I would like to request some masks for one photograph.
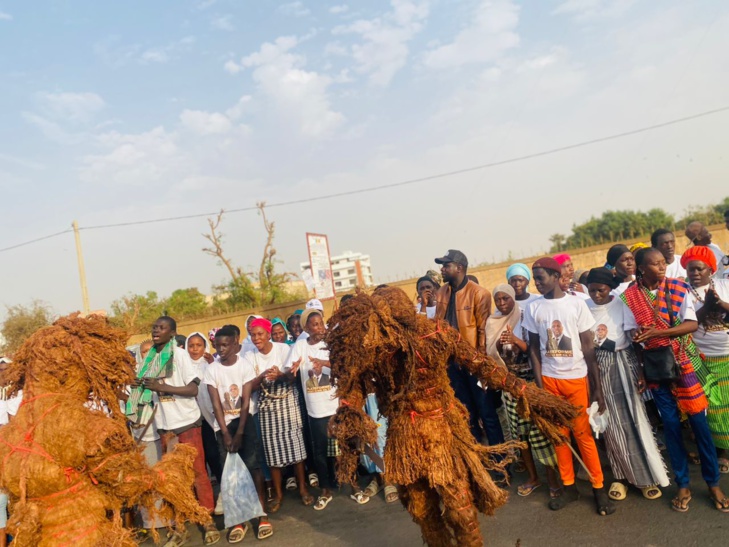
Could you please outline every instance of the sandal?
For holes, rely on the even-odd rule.
[[[610,502],[609,496],[607,494],[604,487],[602,488],[593,488],[593,493],[596,506],[597,513],[602,516],[612,515],[615,511],[615,508]]]
[[[262,540],[267,538],[273,535],[273,528],[270,522],[266,521],[259,521],[259,525],[257,535],[257,539]]]
[[[382,487],[375,478],[367,486],[364,491],[364,494],[369,497],[373,497],[377,495],[382,488]]]
[[[350,495],[350,498],[354,500],[358,504],[362,505],[367,503],[370,499],[365,493],[360,490]]]
[[[319,496],[314,506],[313,507],[314,510],[320,511],[326,508],[328,504],[332,501],[333,497],[334,496],[328,495],[330,496]]]
[[[277,499],[275,498],[269,502],[268,510],[267,512],[271,513],[275,513],[279,511],[280,507],[281,507],[282,499]]]
[[[662,492],[658,486],[654,485],[653,486],[649,486],[641,488],[642,493],[645,498],[651,500],[660,498],[662,496]]]
[[[525,483],[517,487],[517,494],[522,497],[527,497],[542,484],[540,483],[535,484],[531,483]]]
[[[227,538],[228,543],[233,544],[241,542],[244,538],[248,530],[248,523],[235,525],[228,533]]]
[[[718,461],[719,471],[721,474],[725,474],[729,473],[729,460],[725,458],[719,458]]]
[[[219,542],[221,538],[220,533],[214,523],[210,523],[204,527],[204,545],[213,545]]]
[[[514,465],[514,472],[517,473],[524,473],[526,470],[526,466],[523,460],[519,459]]]
[[[314,497],[307,493],[301,496],[301,499],[304,506],[311,506],[314,502]]]
[[[384,491],[386,503],[391,503],[395,502],[399,500],[399,495],[396,485],[389,484],[384,486]]]
[[[286,481],[285,485],[285,489],[288,490],[295,490],[297,487],[296,479],[293,477],[289,477]]]
[[[169,537],[168,541],[164,545],[164,547],[181,547],[186,544],[189,540],[189,533],[185,528],[183,531],[174,531]]]
[[[616,481],[611,484],[609,494],[609,498],[616,501],[621,501],[627,498],[628,489],[626,485],[620,482]]]
[[[677,496],[671,500],[672,505],[672,509],[678,512],[683,513],[688,512],[689,508],[689,503],[693,497],[689,494],[688,496],[682,497]]]
[[[548,506],[550,510],[557,511],[562,509],[570,503],[577,501],[580,497],[579,492],[574,484],[572,485],[563,487],[560,494],[556,495],[550,499]]]
[[[310,473],[308,476],[309,483],[311,487],[317,487],[319,486],[319,482],[318,475],[315,473]]]
[[[688,459],[691,464],[696,465],[700,465],[701,461],[699,455],[696,453],[692,452],[688,452]]]

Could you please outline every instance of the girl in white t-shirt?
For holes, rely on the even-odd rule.
[[[638,327],[632,313],[613,292],[620,282],[611,271],[605,268],[593,268],[588,275],[588,288],[591,299],[587,304],[595,320],[594,342],[608,417],[608,426],[604,434],[607,451],[615,481],[609,488],[609,498],[620,501],[626,498],[628,490],[627,484],[631,484],[641,490],[647,499],[656,499],[662,496],[659,486],[668,486],[669,482],[664,463],[654,437],[641,397],[645,384],[641,368],[632,345],[632,331]]]

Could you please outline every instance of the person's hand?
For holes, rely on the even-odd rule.
[[[640,327],[633,339],[634,342],[639,343],[643,343],[651,339],[656,337],[661,336],[661,330],[653,326],[649,326],[645,327]]]
[[[134,378],[131,383],[130,385],[133,387],[139,387],[143,385],[143,378]]]
[[[645,379],[643,375],[641,374],[638,379],[637,383],[637,387],[639,394],[643,394],[646,390],[647,387]]]
[[[205,352],[203,356],[207,363],[210,364],[214,361],[214,356],[207,352]]]
[[[242,443],[243,433],[242,431],[237,431],[233,437],[232,436],[229,452],[233,453],[238,452],[240,448]]]
[[[165,384],[154,378],[143,378],[143,384],[145,388],[159,393],[164,392],[164,388]]]
[[[598,413],[601,414],[606,410],[606,406],[602,389],[598,389],[594,394],[592,398],[592,402],[598,402]]]
[[[327,362],[318,358],[310,357],[310,361],[315,374],[318,376],[322,373],[322,367],[327,366],[329,366]]]
[[[275,382],[283,374],[277,366],[274,366],[264,372],[266,380],[270,382]]]
[[[427,289],[423,291],[422,300],[422,306],[423,308],[427,307],[429,303],[430,303],[433,297],[433,293],[431,289]]]
[[[583,288],[581,284],[574,281],[570,281],[570,288],[571,290],[577,292],[582,293],[584,292]]]
[[[227,429],[227,427],[223,427],[222,430],[223,438],[223,442],[225,449],[229,452],[233,452],[232,448],[232,444],[233,440],[232,437]]]
[[[301,357],[297,360],[292,362],[292,365],[290,370],[293,375],[296,375],[298,371],[301,364]]]
[[[705,298],[705,305],[709,308],[713,308],[717,306],[721,301],[721,300],[716,291],[713,287],[707,290]]]

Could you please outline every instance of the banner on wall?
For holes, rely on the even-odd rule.
[[[327,235],[308,233],[306,235],[309,258],[311,270],[311,277],[316,298],[320,300],[335,299],[335,292],[328,240]]]

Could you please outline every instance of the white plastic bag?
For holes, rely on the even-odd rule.
[[[237,453],[228,453],[224,467],[221,482],[221,492],[223,504],[225,528],[229,528],[248,521],[254,518],[266,515],[260,503],[254,482],[244,462]]]
[[[589,422],[597,439],[600,435],[606,431],[608,424],[609,413],[607,409],[601,414],[598,413],[598,403],[595,401],[586,411],[589,417]]]

